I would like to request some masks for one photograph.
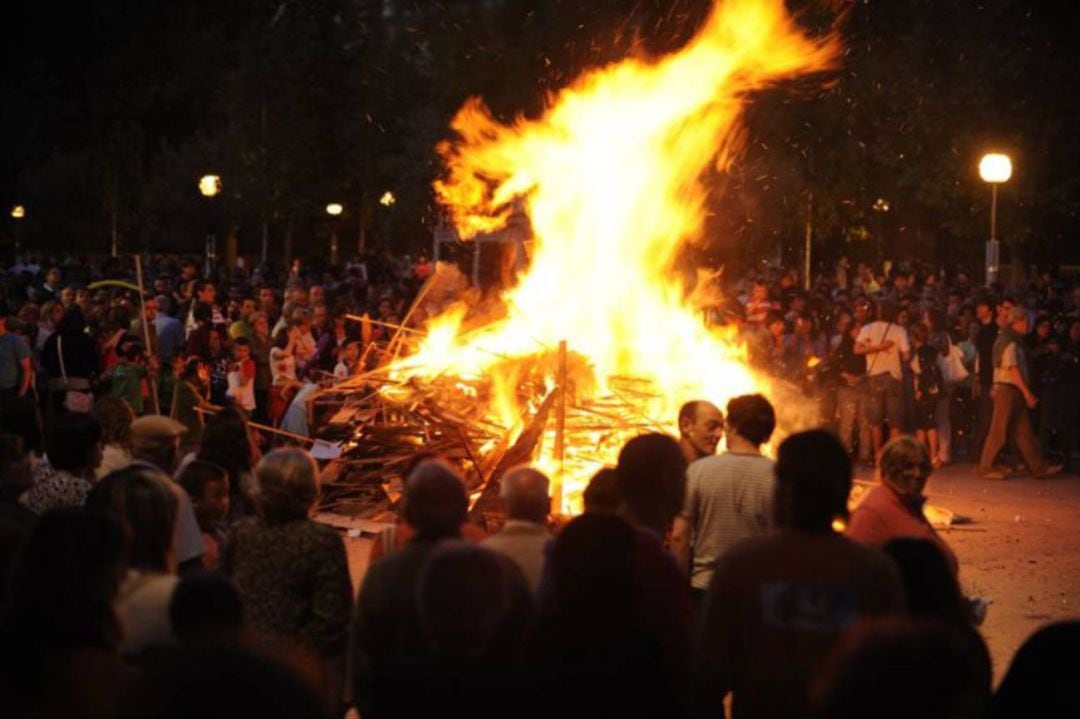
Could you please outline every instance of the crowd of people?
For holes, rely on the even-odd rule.
[[[916,263],[872,268],[839,260],[835,273],[817,276],[810,290],[804,290],[797,271],[780,269],[749,275],[734,283],[727,300],[709,313],[712,323],[734,326],[748,347],[750,360],[763,372],[800,386],[815,405],[822,424],[834,428],[856,461],[870,468],[886,440],[909,433],[925,444],[935,468],[964,458],[985,477],[998,479],[1023,471],[1041,477],[1074,470],[1080,385],[1080,286],[1043,275],[1016,289],[979,286],[962,273],[946,280],[944,273]]]
[[[143,296],[104,264],[59,265],[23,259],[5,275],[0,323],[0,573],[0,702],[4,716],[343,716],[352,708],[364,719],[447,712],[472,714],[789,717],[931,716],[969,718],[1068,711],[1071,680],[1058,657],[1077,646],[1080,622],[1053,624],[1030,638],[994,692],[989,654],[978,630],[981,605],[961,592],[959,559],[922,513],[927,477],[954,453],[966,452],[989,477],[1010,472],[1009,439],[1032,475],[1052,474],[1042,447],[1070,460],[1075,421],[1061,408],[1045,413],[1056,382],[1068,387],[1080,297],[1039,280],[1022,299],[895,268],[883,278],[845,267],[804,295],[791,272],[747,278],[709,319],[737,326],[760,368],[803,387],[832,427],[784,437],[772,459],[761,452],[776,432],[777,410],[762,394],[734,397],[723,409],[703,400],[687,403],[678,416],[679,437],[648,433],[625,442],[615,466],[599,471],[585,490],[585,513],[573,519],[550,517],[549,479],[535,467],[516,466],[498,478],[505,523],[495,531],[469,521],[469,497],[457,466],[420,448],[407,469],[398,523],[379,534],[357,592],[343,533],[311,519],[320,494],[319,465],[302,446],[271,447],[251,420],[308,434],[304,392],[373,362],[403,318],[404,303],[433,270],[423,259],[393,269],[358,263],[327,272],[221,273],[208,280],[191,261],[155,257]],[[881,480],[852,511],[849,501],[855,460],[875,463]]]

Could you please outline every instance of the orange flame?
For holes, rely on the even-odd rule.
[[[840,51],[835,35],[813,40],[798,28],[780,0],[728,0],[717,5],[698,35],[678,53],[652,60],[631,59],[585,74],[555,96],[543,118],[501,124],[476,98],[467,101],[451,123],[460,139],[438,147],[449,172],[434,188],[465,239],[504,228],[516,206],[525,208],[536,240],[529,269],[505,295],[506,317],[463,338],[458,332],[465,314],[458,310],[434,319],[418,352],[405,360],[401,371],[427,377],[446,373],[475,376],[498,371],[492,415],[508,421],[515,412],[514,385],[505,375],[506,361],[554,349],[561,339],[591,364],[596,393],[607,392],[612,376],[648,378],[662,397],[641,407],[654,426],[671,427],[679,404],[690,399],[709,399],[722,406],[728,398],[765,386],[747,366],[740,348],[703,328],[700,312],[686,304],[684,289],[671,268],[680,245],[701,237],[707,192],[702,177],[711,166],[727,167],[739,149],[740,118],[750,92],[794,75],[830,69]]]

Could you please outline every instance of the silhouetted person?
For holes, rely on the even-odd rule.
[[[584,513],[603,512],[614,513],[618,506],[618,496],[616,484],[616,472],[614,468],[608,467],[602,467],[591,478],[583,493]]]
[[[507,514],[507,520],[500,532],[484,540],[482,545],[497,552],[513,561],[523,573],[531,590],[535,591],[539,584],[544,561],[545,546],[550,538],[546,525],[550,504],[548,478],[541,472],[529,467],[519,467],[509,470],[501,480],[500,495]]]
[[[385,556],[371,565],[366,574],[357,599],[350,633],[354,700],[364,719],[395,716],[395,705],[402,691],[408,691],[416,677],[409,671],[409,663],[426,649],[416,599],[418,583],[425,562],[441,541],[460,538],[460,526],[465,521],[468,503],[462,480],[448,464],[439,460],[427,460],[417,465],[406,481],[403,511],[405,520],[415,531],[415,535],[399,550]]]
[[[240,597],[228,577],[216,572],[205,572],[188,575],[180,581],[173,593],[169,607],[169,616],[173,634],[181,644],[193,645],[202,644],[230,644],[239,641],[243,627],[243,610]]]
[[[0,689],[4,717],[116,717],[132,674],[119,657],[122,629],[114,607],[124,566],[124,532],[115,521],[74,510],[58,510],[42,516],[21,547],[10,578],[10,596],[0,624]]]
[[[1080,651],[1080,621],[1065,621],[1044,627],[1029,637],[1016,654],[992,701],[990,716],[994,719],[1010,719],[1014,717],[1063,718],[1076,715],[1077,701],[1075,659]]]
[[[767,537],[749,540],[730,549],[717,561],[705,605],[698,643],[698,712],[710,716],[720,715],[725,694],[732,692],[732,715],[738,719],[762,717],[801,717],[809,715],[807,685],[841,634],[862,617],[902,612],[903,592],[895,566],[882,554],[836,534],[833,521],[847,518],[847,501],[851,486],[851,465],[844,447],[833,433],[816,430],[792,435],[780,445],[776,466],[775,522],[779,531]]]
[[[976,635],[974,645],[970,637],[949,624],[930,621],[917,622],[895,619],[869,623],[856,629],[840,643],[821,680],[821,715],[827,719],[912,719],[979,719],[983,717],[989,700],[991,677],[989,660],[984,646]],[[1030,716],[1025,712],[1015,716]]]
[[[555,539],[547,564],[531,651],[538,684],[538,700],[544,716],[636,716],[677,717],[685,712],[684,675],[675,674],[685,654],[687,638],[670,609],[661,609],[654,604],[654,588],[639,563],[640,532],[615,515],[590,512],[571,521]]]

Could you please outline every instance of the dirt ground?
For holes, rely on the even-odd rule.
[[[983,597],[991,603],[981,631],[991,653],[996,681],[1001,679],[1018,647],[1039,627],[1055,621],[1080,618],[1080,477],[1072,476],[1041,480],[1025,478],[994,481],[979,479],[967,465],[953,465],[934,474],[927,489],[931,502],[972,520],[942,533],[959,557],[961,585],[968,596]],[[358,585],[366,571],[372,540],[359,537],[346,539],[354,584]]]
[[[934,474],[928,487],[929,501],[973,520],[942,533],[960,559],[960,581],[966,594],[985,598],[991,602],[981,633],[990,649],[996,681],[1001,679],[1018,647],[1038,628],[1054,621],[1080,618],[1080,477],[1070,476],[1041,480],[1024,478],[996,481],[979,479],[968,465],[953,465]]]

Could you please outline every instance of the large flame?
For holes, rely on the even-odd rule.
[[[835,36],[812,40],[798,28],[780,0],[728,0],[715,6],[703,28],[682,51],[656,60],[631,59],[585,74],[553,98],[542,118],[503,124],[494,119],[480,99],[469,99],[452,122],[460,140],[440,146],[448,174],[435,188],[465,239],[504,227],[517,206],[525,209],[535,237],[530,265],[515,287],[505,293],[506,316],[487,327],[461,335],[462,311],[449,312],[431,322],[427,339],[401,369],[427,378],[444,374],[492,376],[495,394],[491,414],[508,425],[522,413],[514,395],[516,380],[515,360],[556,348],[562,339],[592,366],[594,396],[609,391],[612,377],[627,376],[649,380],[659,396],[643,404],[642,413],[656,426],[672,427],[679,404],[690,399],[709,399],[721,406],[732,396],[762,388],[738,347],[705,329],[700,310],[686,304],[686,290],[671,267],[681,244],[701,238],[707,191],[702,178],[711,167],[724,168],[738,149],[741,115],[749,92],[794,75],[828,69],[839,54]]]

